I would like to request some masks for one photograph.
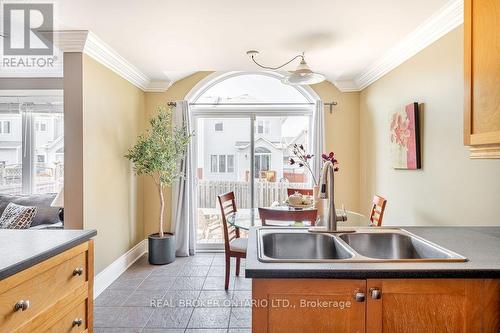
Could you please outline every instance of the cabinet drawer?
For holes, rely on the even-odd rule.
[[[37,316],[48,309],[67,294],[79,288],[83,288],[87,279],[87,252],[70,253],[74,256],[67,258],[63,258],[69,253],[63,253],[53,258],[39,264],[27,270],[23,277],[21,272],[20,277],[14,276],[2,282],[11,288],[7,290],[0,288],[3,292],[0,296],[0,332],[13,332],[25,324],[31,321]],[[52,260],[58,264],[50,265]],[[60,309],[54,309],[54,311],[60,311]],[[23,301],[25,302],[23,311]],[[16,310],[16,304],[19,309]]]
[[[45,331],[45,333],[77,333],[84,332],[87,328],[87,303],[87,299],[79,304],[71,310],[53,326]]]

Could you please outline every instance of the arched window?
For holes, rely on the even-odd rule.
[[[190,116],[196,135],[194,143],[193,162],[196,167],[197,183],[197,208],[200,213],[198,220],[198,235],[205,235],[198,242],[200,249],[206,244],[223,242],[221,235],[210,235],[210,216],[202,215],[215,208],[215,197],[223,192],[233,191],[236,196],[239,211],[271,205],[275,201],[283,201],[286,197],[286,188],[282,182],[288,182],[288,186],[296,188],[312,187],[309,175],[302,169],[288,165],[289,158],[292,154],[294,144],[303,144],[313,155],[312,138],[313,117],[319,98],[309,86],[289,86],[281,82],[283,74],[271,71],[262,72],[243,72],[215,73],[210,75],[195,86],[185,98],[189,103]]]
[[[292,86],[283,84],[276,76],[263,73],[239,73],[234,75],[230,75],[222,80],[218,80],[206,86],[198,95],[193,98],[192,102],[196,104],[246,104],[263,103],[284,104],[309,103],[314,101],[305,90],[303,91]]]

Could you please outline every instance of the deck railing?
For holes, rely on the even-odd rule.
[[[216,204],[218,195],[232,191],[235,193],[238,208],[251,208],[250,186],[250,182],[240,181],[225,181],[203,180],[199,180],[197,185],[198,195],[198,208],[214,208],[218,206]],[[272,182],[262,180],[256,180],[254,189],[255,193],[255,205],[258,207],[270,206],[274,201],[283,202],[287,197],[287,188],[308,188],[311,186],[307,183]]]

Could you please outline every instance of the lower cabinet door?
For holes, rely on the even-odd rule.
[[[87,300],[86,300],[79,304],[71,310],[53,326],[44,332],[46,333],[80,333],[85,331],[88,329],[87,320]]]
[[[365,310],[366,280],[291,279],[253,279],[253,294],[252,321],[253,332],[266,333],[287,332],[285,333],[300,332],[345,332],[360,333],[365,332]]]
[[[372,280],[368,279],[367,284],[367,333],[393,333],[450,332],[457,333],[464,332],[477,333],[498,332],[499,327],[500,291],[499,284],[493,280],[457,279],[388,279]]]

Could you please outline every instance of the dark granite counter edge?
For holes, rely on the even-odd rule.
[[[246,268],[245,273],[245,278],[270,278],[274,279],[278,278],[282,279],[297,278],[329,279],[333,278],[338,279],[350,279],[405,278],[447,278],[451,279],[455,278],[496,279],[500,278],[500,270],[410,270],[345,270],[313,270],[309,271],[291,270],[282,269],[276,270],[269,269],[265,270],[254,270]]]
[[[487,267],[483,264],[475,267],[453,268],[426,268],[422,269],[402,268],[390,269],[384,268],[380,269],[376,268],[360,268],[353,264],[352,269],[338,268],[325,268],[313,267],[301,269],[294,268],[286,269],[282,264],[262,263],[257,258],[257,245],[256,232],[257,228],[251,228],[249,235],[249,239],[247,253],[247,260],[245,272],[245,277],[250,278],[254,278],[271,279],[275,278],[282,279],[295,278],[301,279],[314,278],[323,279],[345,279],[410,278],[446,278],[451,279],[455,278],[500,279],[500,266],[492,264],[495,262],[499,252],[492,250],[492,256],[488,254],[488,259],[493,263]],[[402,227],[402,229],[406,229],[415,234],[445,247],[452,245],[433,240],[431,237],[414,232],[418,229],[429,229],[429,227]],[[496,232],[494,238],[490,238],[489,241],[495,243],[495,249],[499,249],[497,239],[500,239],[500,227],[484,227]],[[452,247],[451,249],[467,257],[471,257],[477,249],[465,251],[466,247],[459,247],[455,249]],[[464,230],[481,230],[482,227],[463,227]],[[473,241],[477,241],[477,234],[469,234]],[[431,227],[433,231],[443,229],[438,227],[435,228]],[[474,259],[468,262],[474,264]]]
[[[50,258],[59,254],[71,248],[81,244],[87,241],[91,238],[97,235],[97,230],[89,230],[84,233],[74,238],[70,241],[59,245],[46,251],[40,253],[35,256],[26,259],[8,267],[0,271],[0,281],[6,278],[16,274],[21,271],[31,267]]]

